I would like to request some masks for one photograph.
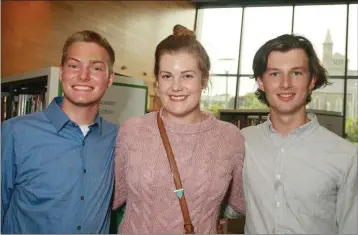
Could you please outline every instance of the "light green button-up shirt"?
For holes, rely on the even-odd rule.
[[[357,234],[357,202],[358,198],[357,179],[357,156],[358,148],[354,145],[319,125],[317,118],[314,114],[308,114],[310,121],[283,138],[272,126],[270,118],[264,123],[257,126],[245,128],[242,132],[245,138],[245,156],[243,176],[246,205],[246,220],[245,233],[252,234],[264,233],[287,234],[293,233],[328,234],[336,233],[345,234]]]

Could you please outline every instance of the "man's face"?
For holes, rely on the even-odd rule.
[[[308,57],[303,49],[293,49],[286,52],[273,51],[268,55],[267,68],[263,76],[257,79],[259,88],[265,92],[271,111],[275,112],[282,115],[289,114],[295,114],[301,110],[305,110],[306,102],[308,96],[315,84],[316,79],[314,76],[311,80],[309,70]]]
[[[109,55],[105,49],[95,43],[85,42],[77,42],[69,46],[67,58],[63,66],[60,70],[60,78],[65,99],[75,105],[80,106],[91,106],[99,103],[107,88],[112,85],[114,76],[113,73],[109,73],[109,65],[108,67]]]

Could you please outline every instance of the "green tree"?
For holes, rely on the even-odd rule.
[[[242,107],[238,107],[240,108],[255,109],[268,109],[268,107],[264,104],[259,101],[255,95],[255,93],[253,92],[249,92],[251,93],[247,93],[243,98],[242,96],[243,100]]]
[[[347,139],[358,145],[358,117],[352,117],[348,119],[347,118],[345,125],[346,132],[347,134]]]

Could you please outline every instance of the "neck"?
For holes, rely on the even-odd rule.
[[[79,106],[74,104],[65,98],[64,97],[62,105],[62,109],[71,120],[75,122],[79,125],[88,125],[92,124],[95,119],[98,112],[99,106],[99,104],[95,104],[88,106]]]
[[[274,110],[270,110],[270,117],[272,124],[273,128],[278,131],[281,135],[282,136],[287,136],[289,133],[303,125],[307,123],[309,120],[306,114],[306,110],[305,108],[295,113],[286,114],[278,113]]]
[[[196,109],[188,114],[184,115],[178,115],[172,114],[166,111],[166,109],[163,110],[163,118],[172,122],[173,122],[181,124],[190,124],[201,123],[204,119],[204,118],[200,110],[200,109],[199,105]]]

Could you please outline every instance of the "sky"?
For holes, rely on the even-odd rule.
[[[223,74],[227,73],[235,75],[237,72],[242,14],[242,8],[216,8],[212,9],[203,9],[199,11],[197,29],[197,36],[209,54],[212,65],[211,74]],[[285,33],[291,34],[293,7],[284,6],[282,7],[251,7],[245,8],[241,57],[240,62],[240,73],[249,75],[252,74],[252,60],[259,47],[268,40]],[[326,36],[327,30],[330,30],[331,37],[333,42],[333,53],[345,54],[346,30],[346,21],[347,5],[306,6],[296,6],[294,14],[294,24],[293,33],[307,37],[312,43],[320,59],[322,59],[322,45]],[[351,4],[349,13],[348,57],[349,59],[348,70],[358,70],[357,41],[357,14],[358,4]],[[211,88],[208,93],[212,95],[225,93],[226,87],[225,83],[226,77],[212,77]],[[246,77],[241,79],[240,84],[240,95],[244,95],[248,92],[252,92],[256,89],[256,85],[253,79]],[[236,77],[228,77],[228,93],[235,96],[236,82]]]

